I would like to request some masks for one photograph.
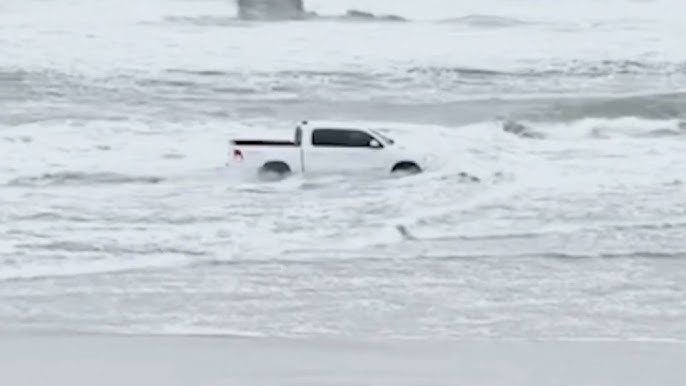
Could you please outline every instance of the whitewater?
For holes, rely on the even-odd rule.
[[[305,6],[319,17],[288,21],[239,21],[234,2],[221,0],[58,0],[3,0],[0,9],[0,330],[123,334],[212,335],[276,338],[349,337],[357,339],[587,340],[676,341],[686,340],[686,243],[686,195],[686,49],[680,1],[568,1],[393,1],[311,0]],[[295,177],[273,184],[226,169],[228,142],[232,137],[291,137],[294,126],[303,119],[373,120],[387,122],[393,133],[435,153],[441,167],[418,176],[379,179],[360,176]],[[345,18],[350,8],[397,18]],[[460,173],[475,175],[480,181],[465,180]]]

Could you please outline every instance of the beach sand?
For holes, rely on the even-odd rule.
[[[0,384],[8,386],[112,386],[163,385],[167,386],[274,385],[453,385],[487,386],[516,385],[575,386],[686,385],[686,345],[679,343],[619,342],[487,342],[370,341],[298,340],[223,337],[157,336],[125,336],[50,334],[4,334],[0,346]]]

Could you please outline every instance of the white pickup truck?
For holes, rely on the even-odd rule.
[[[293,140],[231,139],[228,166],[251,170],[261,176],[274,175],[281,178],[291,174],[302,173],[312,174],[350,172],[377,172],[388,174],[399,172],[414,174],[422,172],[429,156],[409,149],[383,134],[380,127],[375,128],[373,124],[364,124],[323,121],[313,122],[303,121],[296,127]]]

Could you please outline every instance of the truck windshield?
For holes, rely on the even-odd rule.
[[[377,130],[375,129],[370,129],[371,133],[372,132],[379,137],[385,142],[390,145],[392,145],[394,144],[394,140],[386,136]]]

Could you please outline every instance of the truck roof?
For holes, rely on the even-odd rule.
[[[304,120],[299,123],[304,127],[306,126],[315,127],[337,128],[346,129],[383,129],[404,128],[408,128],[422,126],[426,126],[424,125],[395,122],[376,121],[356,120]]]
[[[303,127],[307,126],[314,127],[342,128],[345,129],[354,129],[362,127],[366,127],[370,126],[365,122],[357,121],[348,121],[326,120],[305,120],[300,123]]]

